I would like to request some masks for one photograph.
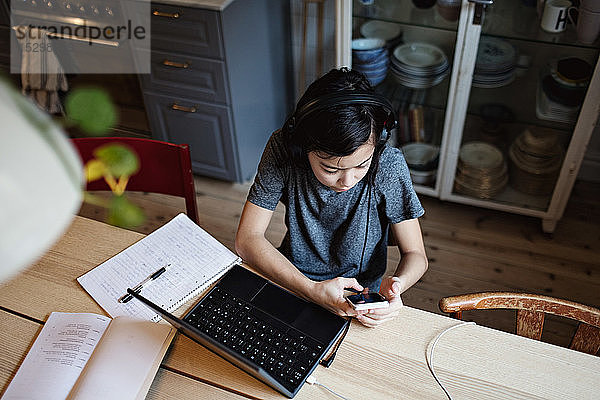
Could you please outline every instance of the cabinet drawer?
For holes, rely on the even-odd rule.
[[[219,17],[217,12],[205,10],[152,3],[151,10],[151,26],[152,32],[151,41],[152,49],[183,53],[203,57],[223,59],[223,52],[220,37]]]
[[[182,95],[189,96],[211,102],[228,103],[228,92],[225,77],[225,67],[224,62],[210,59],[187,56],[165,52],[153,51],[151,55],[151,74],[140,75],[145,90],[162,92],[166,94],[178,96]]]
[[[167,96],[145,92],[144,97],[153,137],[160,140],[182,144],[189,143],[192,161],[192,169],[196,173],[221,179],[232,180],[237,180],[237,170],[232,152],[234,147],[232,139],[231,120],[228,107],[208,104],[181,97]]]

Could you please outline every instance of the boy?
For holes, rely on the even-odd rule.
[[[373,327],[396,316],[402,304],[400,294],[414,284],[427,270],[427,261],[418,219],[424,212],[413,188],[408,168],[400,150],[386,145],[387,137],[395,122],[389,101],[374,92],[366,78],[360,73],[343,68],[332,70],[311,85],[299,101],[295,112],[280,130],[273,134],[265,149],[239,223],[235,244],[237,253],[248,263],[275,282],[303,297],[324,307],[339,315],[356,317],[365,326]],[[389,308],[356,311],[344,300],[344,289],[379,291],[389,302]],[[279,200],[286,206],[285,222],[288,230],[279,248],[275,248],[264,235]],[[390,229],[400,250],[401,260],[393,276],[383,277],[386,267],[388,236]]]

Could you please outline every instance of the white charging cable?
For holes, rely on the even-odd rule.
[[[307,377],[306,382],[307,383],[311,385],[316,385],[321,387],[327,390],[336,396],[344,400],[351,400],[339,394],[334,391],[328,387],[320,383],[316,380],[312,374],[311,376]]]
[[[435,347],[440,338],[445,334],[450,331],[458,327],[469,325],[475,325],[475,322],[464,322],[451,326],[447,328],[436,336],[429,344],[426,351],[426,360],[429,370],[436,381],[448,398],[450,400],[452,400],[452,397],[438,378],[434,370],[433,358]]]
[[[451,326],[447,328],[440,333],[431,341],[429,343],[426,350],[426,362],[429,370],[435,380],[447,396],[449,400],[453,400],[451,396],[439,379],[436,374],[434,370],[434,351],[438,341],[448,332],[456,328],[467,325],[475,325],[475,322],[464,322]],[[317,381],[315,377],[312,375],[306,378],[306,383],[319,386],[325,389],[333,394],[338,397],[344,400],[349,400],[349,398],[343,396],[337,393],[325,385],[324,385]]]

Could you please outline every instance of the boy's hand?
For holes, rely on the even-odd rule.
[[[358,311],[353,309],[351,305],[346,300],[344,296],[344,290],[347,288],[351,288],[359,291],[363,291],[363,287],[358,282],[355,278],[349,278],[340,277],[315,283],[311,298],[314,302],[322,306],[336,314],[342,316],[350,316],[354,317],[360,314],[365,314],[367,310]]]
[[[400,294],[404,291],[403,282],[403,278],[389,276],[384,278],[381,284],[379,293],[383,295],[388,300],[389,304],[388,308],[384,308],[369,310],[364,314],[357,315],[357,320],[367,327],[374,327],[379,325],[398,316],[400,309],[403,305]]]

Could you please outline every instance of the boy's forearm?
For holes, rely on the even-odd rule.
[[[421,252],[409,252],[402,254],[401,259],[395,272],[394,276],[401,278],[402,284],[401,292],[405,291],[416,283],[424,274],[428,268],[428,262],[425,254]]]
[[[236,246],[238,253],[243,259],[247,263],[274,282],[294,292],[304,298],[310,300],[314,282],[305,276],[264,237],[252,237],[245,240],[240,246]]]

